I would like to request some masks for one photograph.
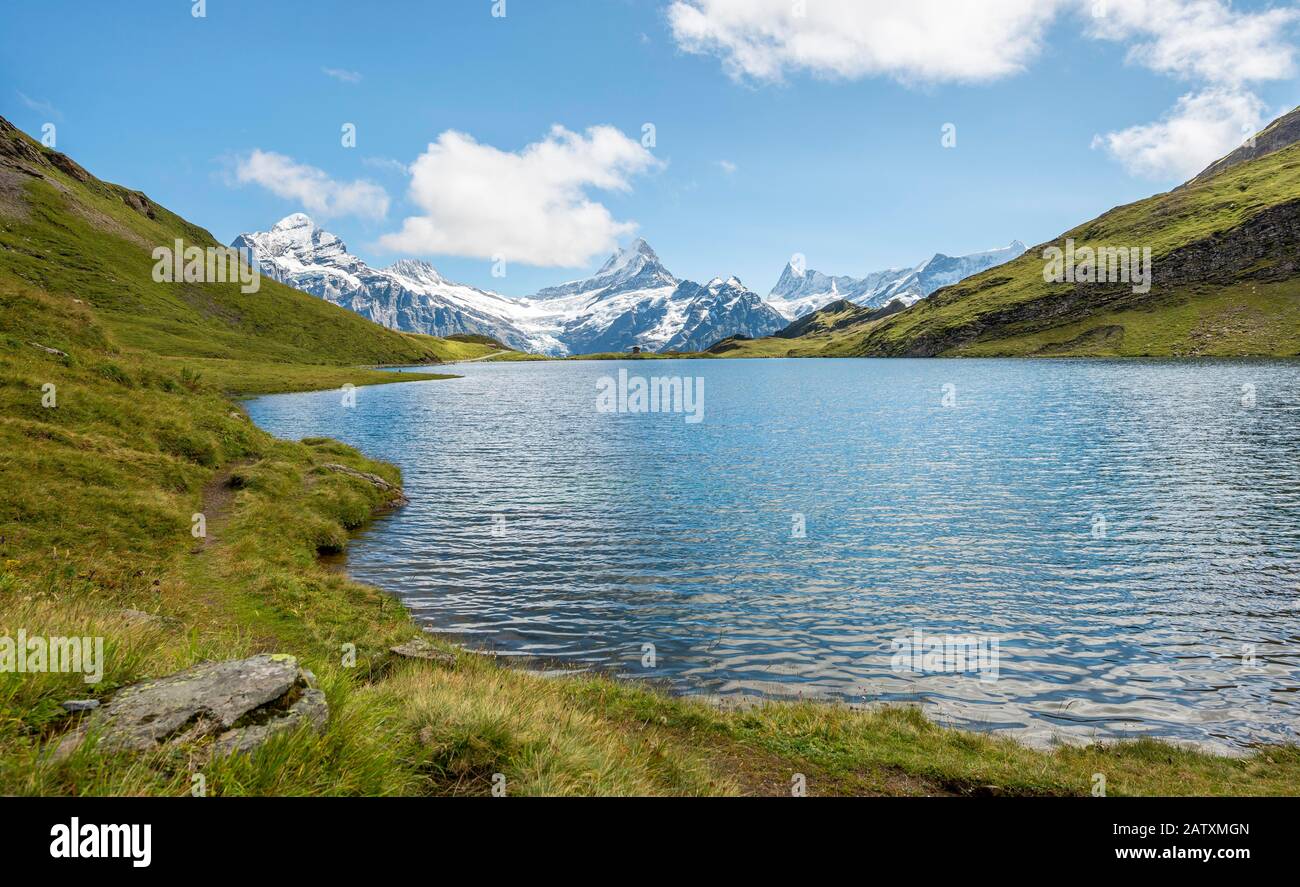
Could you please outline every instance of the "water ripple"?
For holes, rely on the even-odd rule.
[[[468,364],[459,380],[362,389],[355,409],[343,409],[336,393],[275,396],[250,403],[253,419],[281,437],[333,436],[402,467],[413,504],[364,532],[350,550],[349,572],[395,592],[427,626],[506,654],[668,682],[683,692],[922,702],[947,723],[1014,731],[1032,740],[1155,735],[1225,748],[1300,739],[1300,370],[1295,362],[803,361]],[[622,368],[633,374],[705,377],[705,422],[690,425],[675,415],[609,415],[595,412],[596,379]],[[896,670],[894,643],[916,631],[997,639],[997,674]],[[804,518],[806,537],[792,538],[794,515]],[[956,406],[941,404],[946,384],[955,386]],[[655,668],[643,667],[646,644],[654,644]],[[1245,384],[1255,385],[1256,403],[1242,403]]]

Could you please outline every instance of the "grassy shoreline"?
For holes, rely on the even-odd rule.
[[[211,794],[488,794],[494,773],[504,774],[509,794],[789,794],[792,780],[803,773],[811,795],[926,794],[1087,795],[1095,773],[1104,773],[1109,794],[1292,794],[1300,790],[1300,750],[1270,747],[1245,758],[1220,757],[1152,741],[1040,751],[1000,736],[941,728],[909,707],[859,711],[828,703],[773,703],[732,711],[598,676],[549,678],[499,665],[493,658],[458,650],[455,669],[396,660],[387,647],[422,634],[397,599],[320,565],[318,553],[339,550],[384,501],[370,485],[319,468],[334,461],[399,482],[399,471],[332,440],[281,441],[245,423],[247,444],[199,474],[183,501],[207,508],[216,489],[231,491],[225,509],[209,516],[209,544],[196,548],[184,522],[134,562],[143,579],[113,590],[90,552],[68,551],[55,571],[5,562],[5,624],[44,634],[100,634],[109,639],[109,669],[94,696],[201,661],[270,652],[292,652],[319,675],[332,709],[330,725],[322,737],[303,733],[274,742],[255,755],[202,763],[202,748],[180,748],[134,759],[80,755],[59,764],[42,757],[40,747],[72,724],[57,702],[88,695],[74,675],[4,675],[0,728],[0,791],[17,794],[187,794],[193,772],[203,772]],[[130,625],[120,614],[127,608],[156,614],[157,622]],[[341,663],[344,644],[356,645],[356,668]],[[212,402],[219,411],[234,405],[222,394]]]

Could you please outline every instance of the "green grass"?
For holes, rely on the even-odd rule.
[[[398,470],[331,440],[281,441],[252,426],[233,398],[243,394],[424,378],[361,368],[378,364],[468,359],[496,351],[489,342],[447,341],[394,334],[309,297],[269,286],[255,305],[224,287],[171,288],[139,277],[150,236],[195,230],[156,207],[159,222],[137,219],[112,186],[38,166],[21,202],[0,203],[0,242],[22,245],[0,255],[0,634],[103,636],[107,640],[104,681],[88,687],[77,674],[0,674],[0,794],[184,795],[201,773],[211,795],[482,795],[502,773],[508,794],[678,795],[788,793],[794,773],[805,774],[811,794],[920,793],[1087,794],[1094,772],[1106,773],[1112,794],[1300,794],[1300,762],[1295,749],[1264,749],[1246,759],[1227,759],[1150,743],[1041,752],[998,737],[942,729],[908,708],[857,712],[839,706],[800,704],[729,710],[600,677],[552,679],[500,666],[493,658],[458,650],[454,668],[395,660],[388,647],[421,634],[397,600],[321,564],[319,553],[339,550],[385,501],[375,486],[321,467],[336,462],[400,482]],[[325,732],[282,736],[252,755],[208,761],[202,744],[172,747],[151,755],[105,756],[86,749],[57,762],[44,751],[76,722],[58,704],[70,698],[107,698],[124,686],[202,662],[261,652],[291,652],[318,675],[332,712]],[[208,516],[207,545],[189,534],[195,511]],[[344,645],[356,646],[355,668],[344,663]],[[32,341],[67,352],[61,357],[31,346]],[[142,624],[127,609],[159,617]]]
[[[1217,289],[1200,297],[1154,310],[1137,308],[1095,314],[1087,320],[1022,334],[1011,326],[996,340],[980,341],[955,349],[949,356],[1007,356],[1030,355],[1085,357],[1189,357],[1300,356],[1300,286],[1293,282],[1276,283],[1245,283]],[[1096,330],[1109,331],[1109,335],[1097,336]]]

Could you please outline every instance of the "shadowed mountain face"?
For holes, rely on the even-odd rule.
[[[939,290],[908,309],[886,317],[856,316],[846,310],[801,327],[795,345],[780,353],[897,356],[1093,355],[1103,356],[1300,356],[1300,112],[1299,108],[1269,125],[1253,142],[1211,165],[1205,172],[1175,190],[1114,209],[1009,262]],[[1113,262],[1100,257],[1133,252],[1150,255],[1149,289],[1117,273]],[[1080,274],[1063,279],[1050,270],[1054,255],[1080,256]],[[752,345],[735,349],[737,354],[758,350]],[[1098,256],[1093,270],[1085,256]]]

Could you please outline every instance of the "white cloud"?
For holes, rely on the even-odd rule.
[[[1213,89],[1182,96],[1173,110],[1162,120],[1095,137],[1092,147],[1104,149],[1121,163],[1130,174],[1158,179],[1173,178],[1186,179],[1200,172],[1214,160],[1236,149],[1264,123],[1265,104],[1250,92],[1227,89]]]
[[[406,164],[393,158],[378,156],[368,156],[361,159],[362,164],[369,167],[393,173],[399,173],[403,175],[409,174],[409,170]]]
[[[805,0],[674,0],[667,13],[677,45],[688,52],[718,54],[732,77],[779,81],[787,71],[806,71],[822,76],[850,78],[884,75],[908,81],[987,81],[1018,73],[1039,53],[1045,28],[1066,0],[986,0],[980,3],[947,0]]]
[[[1020,73],[1042,51],[1052,22],[1070,13],[1091,38],[1127,43],[1129,63],[1198,84],[1162,120],[1099,136],[1094,139],[1134,174],[1159,178],[1194,173],[1242,142],[1247,130],[1262,124],[1263,104],[1247,87],[1250,83],[1294,77],[1296,66],[1292,30],[1300,19],[1300,9],[1289,7],[1242,12],[1224,0],[908,0],[673,0],[666,13],[678,46],[688,52],[719,55],[727,71],[737,79],[773,81],[798,71],[848,80],[883,75],[907,82],[987,81]]]
[[[594,126],[581,135],[556,126],[541,140],[513,153],[478,143],[471,136],[455,131],[443,132],[411,166],[410,199],[422,213],[405,219],[400,230],[380,239],[383,247],[406,254],[441,254],[480,258],[503,256],[508,260],[532,265],[573,267],[586,264],[595,256],[612,250],[637,225],[614,219],[607,208],[589,198],[588,190],[629,191],[631,177],[663,166],[644,146],[610,126]]]
[[[1273,9],[1255,13],[1238,12],[1220,0],[1102,0],[1106,16],[1092,19],[1091,36],[1118,41],[1136,40],[1127,53],[1129,61],[1160,73],[1207,84],[1202,90],[1184,95],[1162,120],[1094,137],[1093,147],[1102,146],[1132,174],[1155,179],[1188,178],[1238,146],[1265,123],[1265,104],[1244,86],[1250,82],[1288,78],[1295,74],[1295,47],[1287,40],[1290,29],[1300,18],[1300,9]]]
[[[339,81],[352,84],[359,83],[362,79],[362,75],[358,72],[345,69],[325,67],[321,70],[328,76]]]
[[[287,156],[258,149],[239,159],[236,168],[236,179],[240,184],[254,183],[283,198],[298,201],[309,214],[325,218],[351,215],[371,219],[382,219],[387,215],[390,197],[381,186],[368,181],[336,182],[320,169],[296,162]]]
[[[1289,78],[1295,73],[1294,48],[1286,38],[1290,27],[1300,19],[1300,11],[1290,7],[1253,13],[1236,11],[1221,0],[1099,0],[1106,14],[1092,19],[1091,34],[1099,38],[1120,41],[1138,40],[1128,51],[1129,60],[1158,72],[1225,86],[1238,86],[1246,82]]]
[[[32,98],[18,90],[14,90],[22,103],[27,107],[32,110],[50,117],[61,120],[63,117],[62,113],[48,101],[38,100]]]
[[[1225,85],[1292,76],[1294,51],[1285,34],[1300,17],[1300,9],[1284,8],[1242,13],[1220,0],[909,0],[673,0],[666,12],[676,43],[687,52],[717,54],[733,77],[776,81],[792,70],[845,79],[888,75],[904,81],[981,81],[1021,73],[1043,48],[1048,27],[1063,13],[1076,12],[1094,37],[1133,43],[1129,59],[1158,72],[1198,78]]]
[[[716,162],[725,174],[731,175],[737,172],[738,166],[733,162],[723,159]]]

